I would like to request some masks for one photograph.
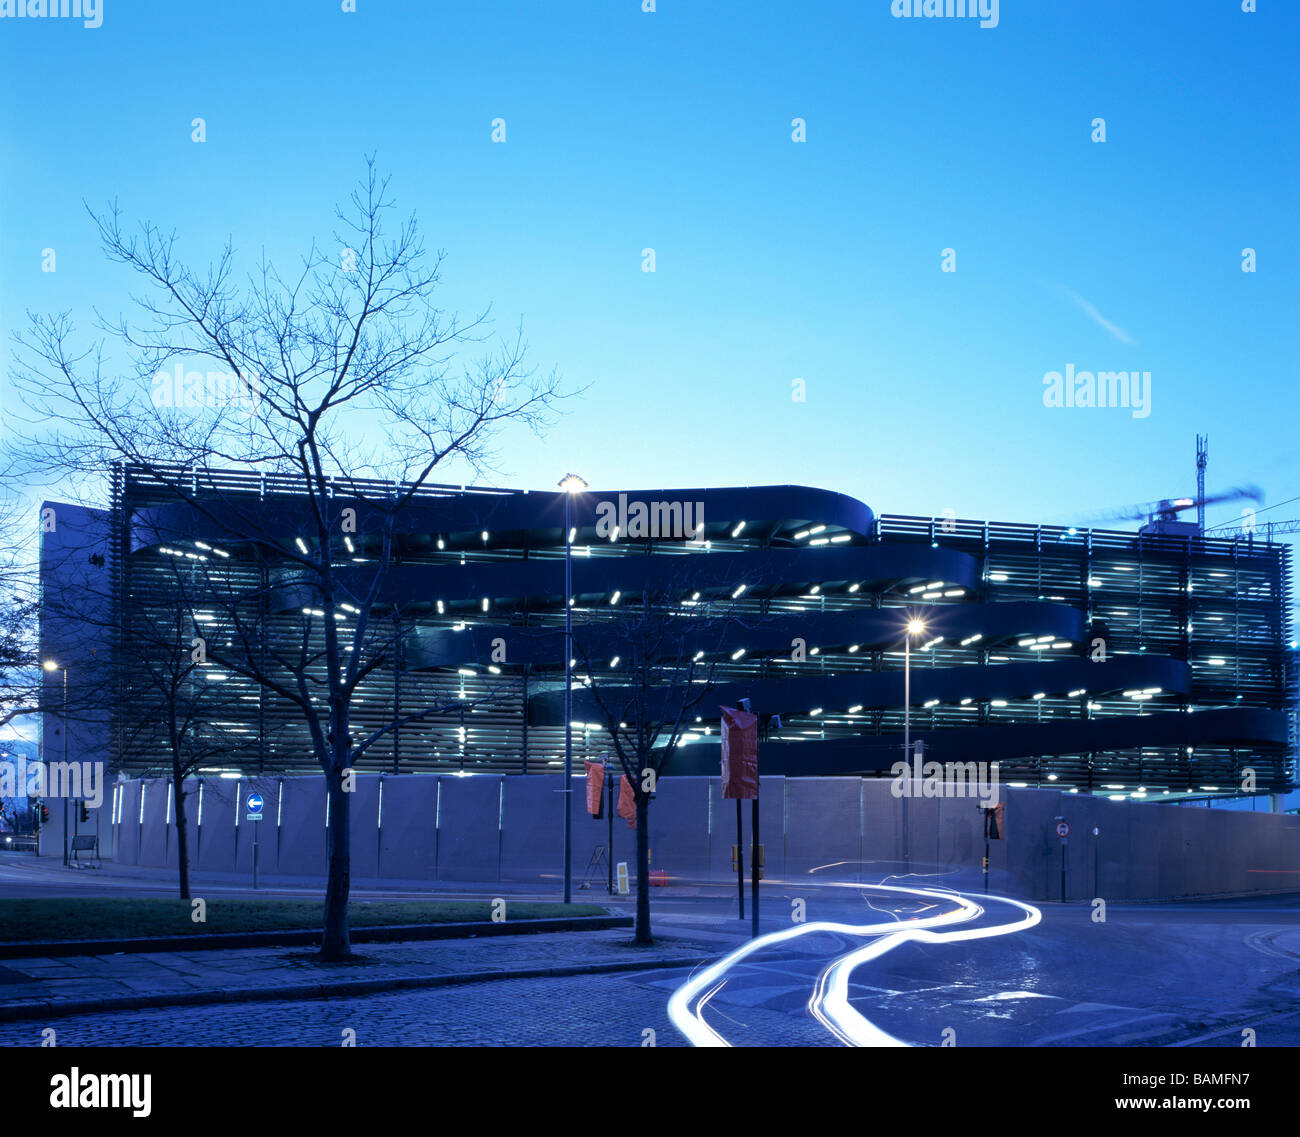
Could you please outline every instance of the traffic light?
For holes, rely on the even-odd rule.
[[[84,801],[80,803],[80,823],[84,824],[90,822],[90,810],[87,804]]]
[[[50,814],[48,806],[42,803],[38,808],[38,815],[39,823],[43,825],[48,823]]]

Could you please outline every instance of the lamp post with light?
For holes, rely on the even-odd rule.
[[[67,707],[67,667],[61,667],[55,660],[46,660],[43,664],[44,670],[50,673],[61,670],[63,679],[61,722],[63,737],[64,792],[63,797],[63,862],[66,867],[69,863],[68,818],[68,798],[67,794],[68,780],[68,734]]]
[[[910,745],[910,645],[912,637],[923,633],[926,627],[921,620],[913,617],[908,620],[905,631],[904,722],[904,738],[903,743],[905,771],[910,784],[912,780]],[[910,865],[909,815],[909,794],[904,794],[902,801],[902,828],[904,865]]]
[[[587,487],[588,483],[577,474],[568,473],[558,484],[565,494],[565,582],[564,595],[565,617],[565,666],[564,705],[565,751],[563,778],[564,810],[563,834],[564,840],[564,904],[570,903],[572,892],[572,723],[571,702],[573,646],[572,637],[572,497]]]
[[[925,631],[925,624],[919,619],[911,618],[906,625],[905,644],[905,679],[904,702],[904,756],[906,761],[910,762],[910,646],[912,636],[919,635]]]

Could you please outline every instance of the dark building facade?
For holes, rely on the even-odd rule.
[[[564,493],[428,487],[393,518],[391,564],[380,573],[382,539],[366,521],[383,483],[339,482],[332,503],[355,510],[361,522],[336,548],[335,574],[355,598],[374,594],[374,616],[395,646],[359,687],[353,716],[362,735],[427,704],[443,710],[386,734],[357,765],[370,770],[533,774],[557,771],[563,758],[564,578],[566,543],[572,551],[573,618],[582,658],[573,699],[574,760],[611,752],[586,682],[617,689],[621,662],[598,656],[603,624],[643,601],[687,622],[723,608],[740,619],[726,642],[682,639],[684,649],[710,653],[717,685],[700,707],[667,773],[716,773],[720,706],[748,698],[757,712],[780,717],[761,748],[764,772],[792,775],[885,774],[902,757],[905,639],[908,620],[922,621],[910,649],[910,732],[929,760],[997,762],[1002,782],[1146,799],[1241,792],[1252,770],[1257,793],[1282,793],[1295,787],[1295,654],[1289,650],[1290,570],[1286,546],[1253,541],[882,515],[842,494],[798,486],[603,492],[573,494],[567,531]],[[142,612],[164,617],[176,600],[178,571],[260,599],[254,627],[269,649],[295,651],[325,619],[352,620],[356,611],[320,612],[288,553],[310,534],[304,500],[292,479],[212,472],[183,484],[206,504],[198,510],[156,479],[123,467],[116,471],[107,522],[113,609],[120,629]],[[204,726],[229,745],[213,766],[263,772],[312,770],[311,752],[298,710],[251,681],[208,664],[191,682],[221,687],[220,710]],[[106,744],[128,774],[164,769],[159,735],[118,726]],[[206,611],[198,589],[186,596],[194,624],[226,636],[219,602]],[[150,698],[127,671],[120,700],[137,708]]]

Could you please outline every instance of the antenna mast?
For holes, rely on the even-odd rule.
[[[1204,535],[1205,527],[1205,474],[1208,458],[1208,436],[1202,436],[1198,434],[1196,438],[1197,448],[1197,521],[1199,534]]]

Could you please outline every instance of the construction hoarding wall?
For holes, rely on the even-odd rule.
[[[989,888],[1028,899],[1061,899],[1063,861],[1066,899],[1137,899],[1295,891],[1300,863],[1300,818],[1293,814],[1255,813],[1118,801],[1055,791],[1005,788],[1005,838],[990,842]],[[353,880],[561,883],[563,780],[553,776],[358,775],[352,802]],[[982,887],[983,817],[976,798],[898,798],[887,779],[766,777],[760,784],[760,830],[766,879],[793,884],[812,879],[877,882],[907,874],[965,890]],[[315,878],[325,871],[326,802],[321,777],[203,778],[186,784],[192,867],[199,871],[251,872],[255,835],[261,873]],[[737,802],[722,798],[720,778],[663,777],[648,815],[651,867],[680,882],[733,880],[730,849],[737,839]],[[112,832],[101,848],[124,864],[173,868],[176,864],[175,802],[165,779],[118,782],[111,803]],[[585,811],[585,778],[573,778],[574,873],[599,887],[608,872],[601,850],[610,844],[610,818],[594,819]],[[635,866],[635,831],[615,816],[612,827],[612,861]],[[749,861],[751,803],[743,800],[739,808],[741,838]],[[254,790],[263,797],[262,821],[247,820],[246,798]],[[1058,837],[1058,818],[1069,826],[1068,839]]]

